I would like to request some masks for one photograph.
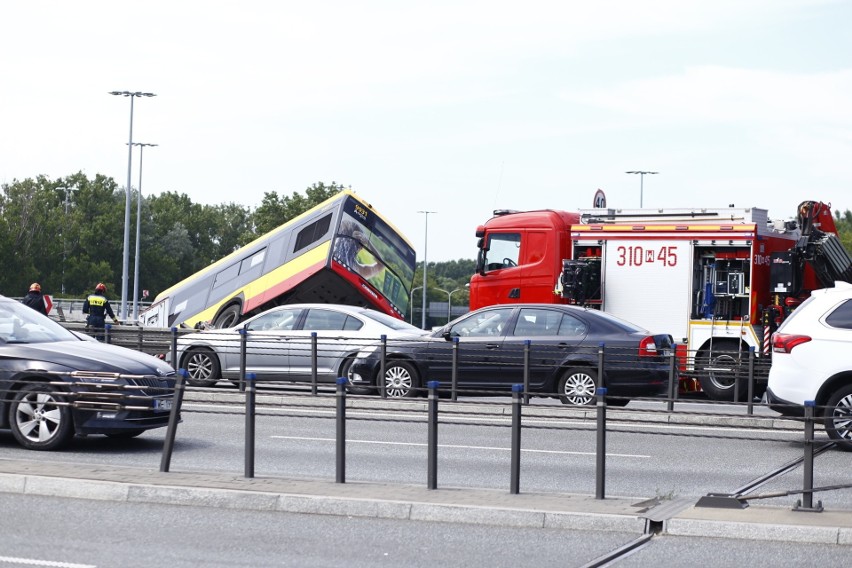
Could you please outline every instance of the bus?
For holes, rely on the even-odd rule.
[[[343,191],[162,292],[155,298],[150,307],[139,315],[142,327],[166,327],[215,328],[230,327],[251,316],[278,305],[290,303],[335,303],[369,307],[402,319],[407,312],[415,269],[415,252],[407,238],[352,190]]]

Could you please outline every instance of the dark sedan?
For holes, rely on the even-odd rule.
[[[427,336],[388,340],[384,384],[388,397],[410,397],[422,393],[428,381],[439,381],[441,390],[451,387],[454,343],[457,337],[457,387],[485,392],[510,390],[513,384],[523,384],[525,349],[529,340],[529,391],[559,397],[564,404],[587,405],[594,401],[595,389],[600,383],[598,375],[599,345],[604,344],[604,383],[614,404],[626,404],[628,398],[660,395],[667,390],[672,337],[666,334],[653,334],[630,323],[600,311],[564,305],[520,304],[491,306],[469,313]],[[377,387],[380,368],[380,347],[374,346],[360,352],[352,366],[349,378],[353,387]]]
[[[125,348],[101,343],[75,334],[34,310],[16,301],[0,296],[0,428],[8,428],[21,446],[35,450],[56,450],[66,445],[75,434],[102,434],[112,437],[131,438],[149,429],[168,425],[174,386],[174,370],[162,361],[152,356]]]

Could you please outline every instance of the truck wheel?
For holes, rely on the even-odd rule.
[[[220,364],[216,355],[211,350],[200,348],[192,348],[184,358],[182,366],[185,368],[188,374],[187,381],[190,385],[198,387],[212,387],[220,380]]]
[[[567,404],[581,406],[587,406],[593,404],[595,400],[595,394],[597,382],[597,371],[587,368],[573,368],[566,370],[559,382],[558,391],[560,400],[563,404]]]
[[[700,372],[699,379],[702,389],[709,399],[723,401],[734,401],[735,383],[739,376],[739,401],[745,401],[748,387],[745,373],[738,372],[737,355],[739,345],[732,341],[716,341],[713,345],[712,356],[709,351],[702,351],[697,355],[696,366]]]
[[[417,396],[416,389],[418,385],[418,380],[417,371],[411,363],[404,361],[389,361],[386,366],[385,371],[384,384],[388,398],[409,398]]]
[[[828,401],[825,408],[824,419],[824,427],[829,437],[833,440],[837,442],[839,448],[845,451],[852,451],[852,385],[847,385],[835,392]]]
[[[233,304],[224,309],[216,318],[213,324],[213,328],[227,328],[235,326],[239,321],[240,315],[240,306],[236,304]]]
[[[13,435],[20,445],[29,450],[56,450],[66,445],[74,435],[73,421],[70,407],[64,404],[64,400],[56,394],[55,388],[45,384],[28,384],[13,394],[10,406],[10,427]]]

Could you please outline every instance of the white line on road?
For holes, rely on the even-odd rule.
[[[58,568],[96,568],[96,565],[81,564],[51,561],[31,559],[11,557],[0,556],[0,563],[7,563],[20,564],[32,566],[42,566]]]
[[[376,445],[388,445],[418,447],[425,447],[428,445],[423,443],[399,442],[376,441],[370,440],[359,440],[347,439],[347,443],[371,444]],[[550,454],[571,455],[596,456],[596,452],[584,452],[530,449],[521,449],[522,453],[533,453]],[[510,451],[511,448],[497,447],[458,445],[449,445],[441,444],[440,449],[449,448],[470,450],[501,451]],[[281,436],[275,435],[270,438],[303,441],[314,441],[335,442],[335,438],[301,437]],[[607,454],[607,456],[646,459],[652,457],[648,455],[626,454]]]

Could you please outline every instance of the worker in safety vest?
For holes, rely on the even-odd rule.
[[[117,325],[118,321],[106,296],[106,286],[102,283],[98,283],[93,294],[89,295],[84,302],[82,310],[87,315],[87,327],[95,330],[95,338],[102,339],[103,335],[99,332],[105,328],[105,321],[107,314]]]

